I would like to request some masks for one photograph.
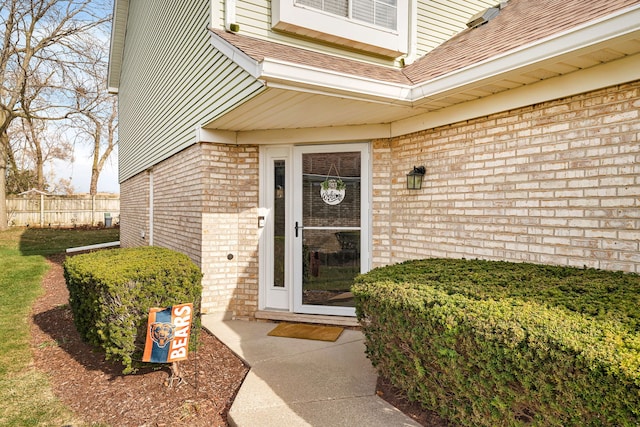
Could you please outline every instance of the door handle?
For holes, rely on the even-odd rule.
[[[295,223],[295,237],[298,237],[298,231],[305,228],[299,224],[297,220]]]

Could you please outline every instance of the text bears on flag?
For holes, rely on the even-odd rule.
[[[154,363],[169,363],[187,359],[193,309],[193,304],[189,303],[165,308],[151,308],[149,313],[145,346],[142,361]]]

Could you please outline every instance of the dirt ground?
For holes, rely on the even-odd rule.
[[[50,258],[51,268],[43,281],[44,294],[34,305],[31,324],[32,346],[36,368],[48,374],[55,394],[76,414],[77,418],[87,423],[100,423],[116,426],[151,426],[155,427],[172,426],[227,426],[227,412],[248,370],[246,366],[224,345],[210,334],[203,332],[200,337],[200,345],[196,353],[191,353],[188,360],[180,363],[180,370],[185,382],[177,386],[168,387],[166,383],[170,373],[168,368],[141,370],[132,375],[121,375],[121,364],[104,361],[104,356],[82,341],[74,326],[71,311],[68,305],[68,294],[62,271],[63,254]],[[379,379],[377,393],[424,426],[443,427],[448,425],[436,416],[409,402],[385,380]]]

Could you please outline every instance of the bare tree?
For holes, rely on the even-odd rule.
[[[67,85],[67,68],[83,62],[82,37],[109,20],[106,4],[93,0],[0,0],[0,28],[3,33],[0,55],[0,78],[2,82],[0,89],[0,230],[7,229],[6,194],[7,163],[10,147],[10,129],[13,122],[20,118],[30,121],[47,120],[67,115],[70,97]]]
[[[108,45],[103,42],[104,38],[87,39],[86,38],[86,47],[87,58],[94,61],[88,61],[83,68],[79,69],[73,79],[75,91],[75,107],[67,116],[70,120],[70,129],[76,135],[76,143],[89,143],[92,148],[92,166],[89,192],[93,195],[97,194],[98,180],[106,162],[117,145],[117,126],[118,122],[117,109],[117,96],[107,93],[107,67]]]
[[[28,116],[20,117],[14,121],[9,131],[11,135],[8,160],[9,175],[16,174],[21,170],[30,170],[35,178],[33,187],[41,191],[47,191],[47,180],[45,174],[45,165],[55,160],[72,160],[72,144],[62,135],[64,131],[60,124],[55,121],[43,120]]]

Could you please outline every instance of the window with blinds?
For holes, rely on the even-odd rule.
[[[385,57],[396,58],[408,52],[409,44],[409,0],[271,0],[271,25],[274,30],[292,34],[297,34],[307,38],[326,42],[336,46],[344,46],[351,50],[374,53]]]
[[[397,30],[397,0],[296,0],[296,4],[302,5],[318,9],[331,14],[356,20],[393,30]]]

